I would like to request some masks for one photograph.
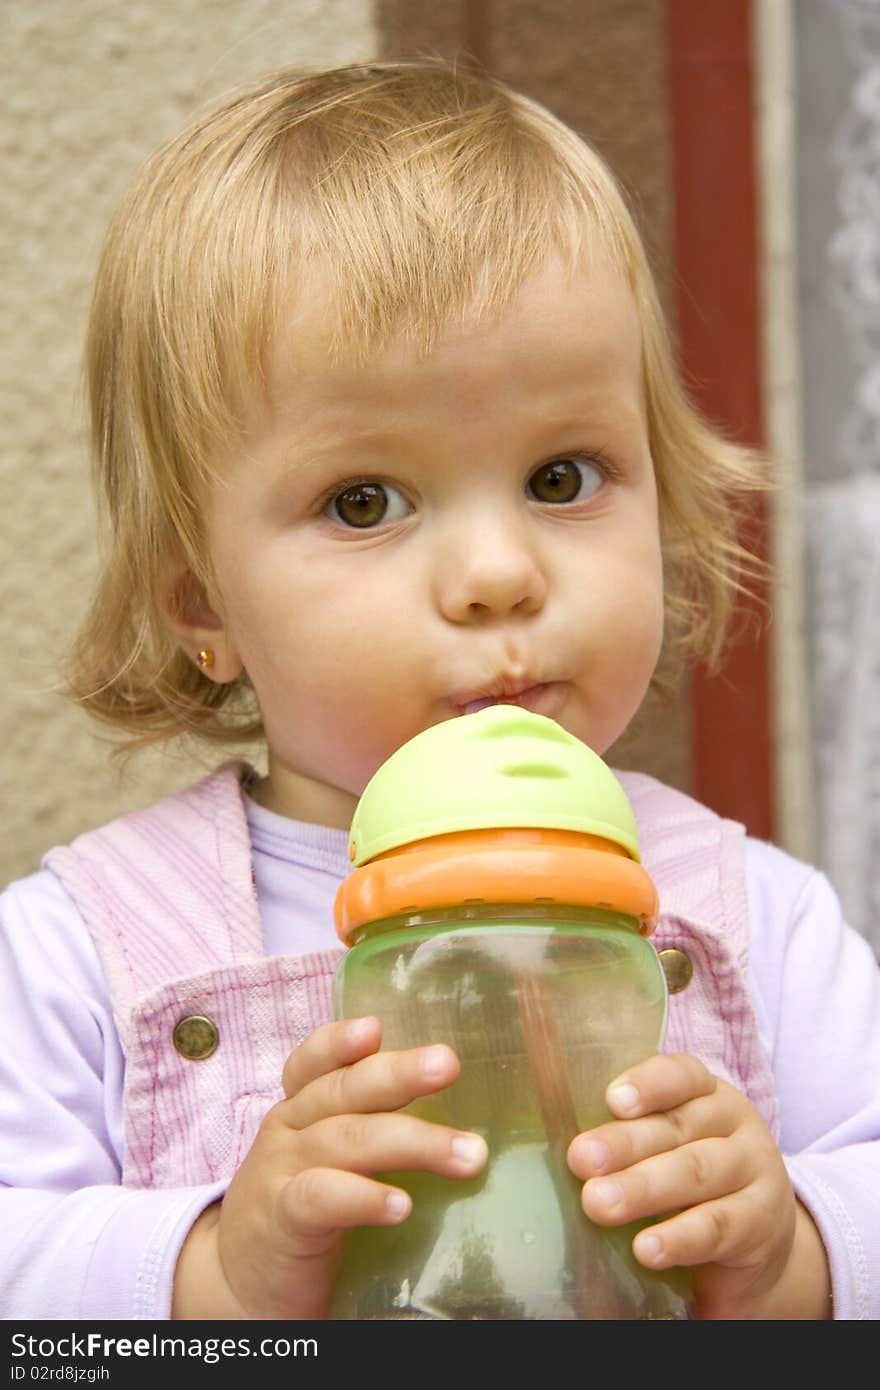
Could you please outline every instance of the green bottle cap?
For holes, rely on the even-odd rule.
[[[596,753],[553,720],[512,705],[499,704],[431,726],[399,748],[375,773],[360,798],[351,824],[349,856],[355,866],[405,844],[456,831],[496,828],[552,828],[596,835],[621,845],[635,861],[640,861],[637,826],[627,796],[614,774]]]

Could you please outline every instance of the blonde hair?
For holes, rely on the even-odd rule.
[[[236,437],[243,406],[261,387],[264,357],[281,303],[316,264],[332,278],[332,352],[364,361],[403,331],[427,351],[452,316],[468,308],[499,317],[524,282],[555,251],[573,268],[596,247],[627,277],[642,324],[646,413],[657,480],[665,570],[668,650],[713,661],[718,656],[735,592],[761,565],[737,540],[737,502],[766,484],[766,464],[757,455],[723,439],[699,417],[683,392],[640,236],[615,180],[595,151],[547,110],[480,72],[436,59],[348,67],[314,74],[281,72],[227,101],[152,156],[111,223],[99,265],[86,344],[96,489],[106,529],[106,555],[93,604],[70,655],[69,692],[95,716],[127,731],[135,746],[188,731],[215,740],[237,740],[260,733],[259,716],[245,676],[228,686],[207,679],[167,632],[158,601],[160,576],[170,554],[180,550],[203,583],[210,577],[198,498],[220,447]]]

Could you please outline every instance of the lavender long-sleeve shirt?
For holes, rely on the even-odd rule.
[[[124,1065],[102,969],[82,917],[53,874],[45,870],[8,887],[0,902],[0,1314],[5,1319],[168,1319],[174,1268],[183,1239],[197,1215],[222,1193],[223,1186],[142,1191],[120,1188]],[[814,1216],[830,1252],[836,1318],[880,1318],[880,971],[867,943],[843,923],[839,902],[824,877],[765,843],[747,840],[746,859],[751,928],[750,982],[762,1042],[770,1059],[780,1103],[782,1149],[795,1189]],[[335,945],[331,911],[338,884],[349,871],[346,832],[287,820],[246,802],[267,953],[294,954]]]

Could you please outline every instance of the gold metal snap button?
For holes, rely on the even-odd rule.
[[[203,1015],[191,1015],[180,1020],[176,1025],[173,1032],[174,1046],[180,1055],[190,1060],[197,1061],[205,1060],[214,1053],[219,1043],[219,1033],[213,1021]]]
[[[677,948],[669,948],[659,952],[659,959],[666,977],[668,989],[670,994],[678,993],[687,987],[693,977],[693,966],[691,960],[685,952]]]

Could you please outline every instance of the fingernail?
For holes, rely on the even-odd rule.
[[[590,1181],[588,1185],[591,1198],[597,1199],[600,1204],[608,1210],[612,1210],[620,1205],[623,1200],[623,1191],[620,1184],[612,1180],[601,1179]]]
[[[481,1136],[473,1134],[458,1134],[451,1140],[451,1148],[454,1155],[469,1167],[479,1167],[484,1163],[488,1152],[486,1142]]]
[[[627,1083],[611,1086],[607,1093],[608,1103],[613,1112],[624,1115],[632,1114],[638,1110],[640,1103],[640,1094],[636,1087]]]
[[[386,1199],[386,1210],[393,1221],[398,1222],[402,1220],[409,1214],[411,1207],[411,1200],[406,1192],[394,1191],[389,1194]]]
[[[592,1139],[582,1141],[578,1146],[578,1158],[586,1168],[597,1174],[604,1172],[611,1164],[611,1155],[609,1147],[604,1141]]]
[[[445,1047],[438,1045],[427,1049],[422,1053],[420,1065],[423,1076],[429,1080],[436,1080],[448,1070],[448,1054]]]
[[[354,1045],[360,1044],[364,1039],[369,1031],[373,1021],[371,1017],[364,1017],[351,1021],[348,1025],[346,1031],[346,1038],[348,1042]]]
[[[658,1235],[643,1232],[639,1234],[634,1244],[634,1249],[638,1259],[645,1264],[654,1266],[662,1262],[663,1256],[663,1243]]]

